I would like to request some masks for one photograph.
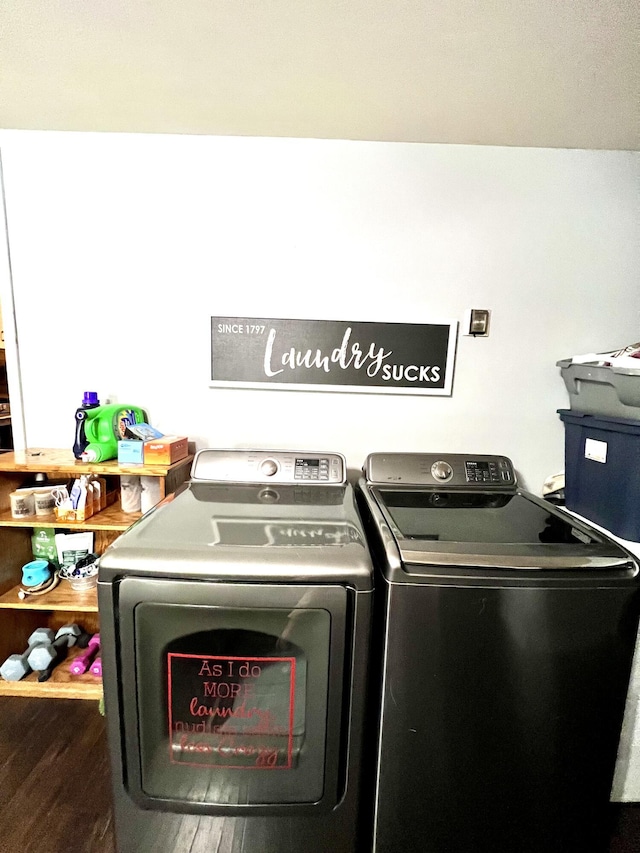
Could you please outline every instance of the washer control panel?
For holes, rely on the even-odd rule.
[[[465,469],[466,479],[468,483],[496,484],[512,484],[514,481],[513,469],[510,461],[505,457],[487,457],[480,459],[465,460]]]
[[[512,463],[507,457],[495,455],[440,454],[424,453],[373,453],[368,456],[364,468],[365,477],[369,483],[426,486],[440,486],[459,489],[496,488],[513,488],[516,484],[516,478]]]
[[[191,480],[199,482],[306,484],[342,485],[346,484],[346,459],[339,453],[311,453],[295,451],[268,451],[203,449],[197,452],[192,465]]]

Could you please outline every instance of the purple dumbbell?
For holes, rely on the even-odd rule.
[[[101,656],[97,656],[91,665],[90,670],[91,674],[98,677],[102,677],[102,665]]]
[[[97,633],[92,636],[84,653],[74,658],[69,667],[71,673],[77,675],[85,673],[89,668],[100,647],[100,634]]]

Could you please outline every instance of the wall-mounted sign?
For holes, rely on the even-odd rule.
[[[341,391],[386,392],[401,394],[451,395],[457,328],[457,322],[416,324],[234,317],[211,317],[211,384],[216,385]]]

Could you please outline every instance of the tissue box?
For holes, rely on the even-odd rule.
[[[151,465],[158,464],[167,465],[176,462],[188,456],[188,438],[179,436],[163,436],[163,437],[144,442],[144,465]]]
[[[142,465],[144,461],[144,441],[135,439],[126,439],[118,441],[118,465],[128,465],[137,464]]]

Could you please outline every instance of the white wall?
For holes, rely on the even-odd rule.
[[[574,353],[609,349],[639,340],[640,210],[637,193],[640,168],[639,153],[286,139],[0,131],[26,440],[29,446],[71,446],[74,412],[85,390],[97,390],[100,398],[147,407],[151,422],[165,432],[187,433],[200,446],[242,446],[340,450],[357,469],[370,450],[431,450],[505,453],[513,459],[525,486],[538,493],[546,476],[563,468],[563,430],[555,409],[569,404],[556,361]],[[469,306],[492,309],[491,335],[486,339],[459,338],[452,397],[437,397],[210,388],[209,383],[210,315],[230,315],[418,322],[461,318]],[[0,266],[0,295],[4,304],[11,289],[7,272]]]
[[[395,0],[271,0],[267,3],[157,0],[150,2],[83,3],[76,0],[31,0],[1,3],[2,61],[0,92],[3,127],[17,128],[267,136],[614,149],[638,148],[640,123],[638,32],[640,28],[640,4],[631,0],[509,0]]]

